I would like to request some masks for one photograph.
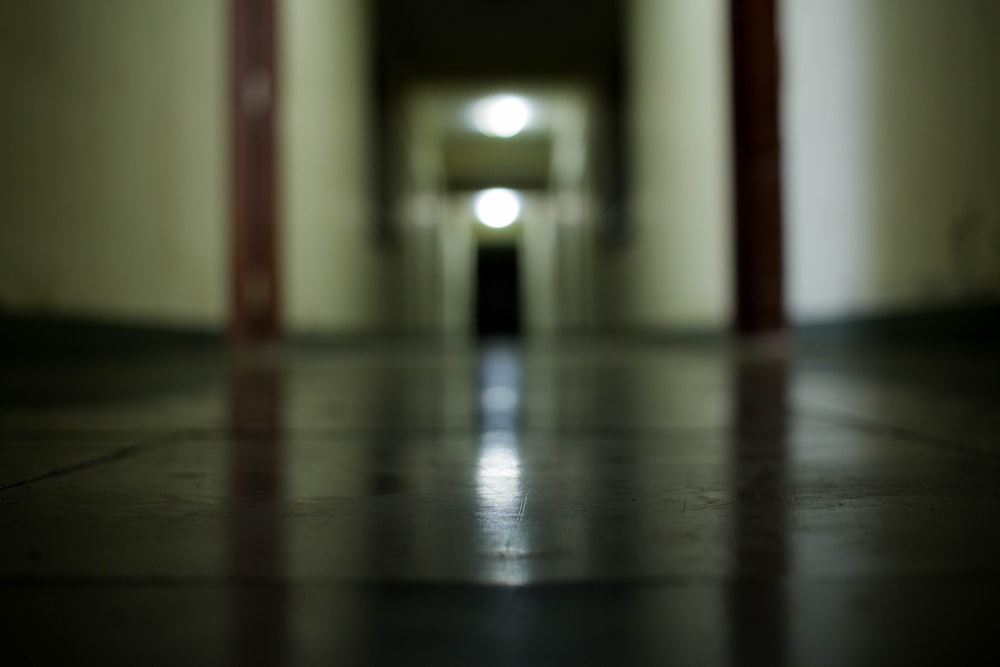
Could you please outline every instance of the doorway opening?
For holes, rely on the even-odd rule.
[[[479,245],[476,253],[475,326],[477,338],[504,337],[519,337],[522,332],[521,299],[521,263],[517,246],[493,246]]]

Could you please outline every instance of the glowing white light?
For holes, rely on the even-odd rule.
[[[501,499],[505,500],[515,495],[519,491],[520,461],[517,452],[509,449],[493,448],[483,452],[479,461],[479,468],[478,475],[481,491],[486,495],[497,496]]]
[[[521,209],[520,199],[516,192],[502,188],[495,188],[482,191],[476,195],[474,203],[474,212],[477,219],[482,223],[492,228],[503,228],[509,226],[518,219]]]
[[[480,132],[492,136],[506,138],[514,136],[522,131],[527,125],[531,118],[532,112],[530,104],[524,98],[513,95],[500,95],[483,100],[476,104],[473,110],[473,121]]]
[[[487,388],[482,392],[481,399],[482,406],[484,410],[492,413],[499,412],[508,412],[517,406],[519,401],[519,396],[517,390],[509,387],[497,386]]]
[[[495,522],[497,512],[511,509],[509,505],[516,502],[521,490],[520,486],[521,466],[517,437],[513,432],[503,431],[492,431],[484,434],[482,438],[482,448],[479,455],[477,475],[478,494],[487,511]]]
[[[481,437],[476,475],[477,505],[477,537],[481,551],[495,556],[486,560],[483,575],[493,583],[508,585],[522,585],[531,580],[532,547],[528,528],[531,524],[522,520],[527,502],[527,491],[522,483],[522,465],[518,445],[518,437],[515,431],[485,431]]]

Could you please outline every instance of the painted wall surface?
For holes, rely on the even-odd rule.
[[[449,291],[456,279],[449,266],[451,226],[446,224],[444,163],[440,140],[442,129],[432,95],[425,90],[412,90],[395,126],[397,133],[394,148],[398,156],[394,161],[398,170],[393,181],[399,248],[399,280],[393,285],[400,298],[398,311],[404,331],[423,334],[440,332],[448,329],[446,324],[455,308],[448,300]]]
[[[786,0],[781,3],[784,74],[783,102],[785,155],[788,300],[792,317],[800,322],[924,308],[1000,296],[1000,80],[995,71],[1000,58],[1000,4],[991,0]]]
[[[0,308],[13,312],[69,315],[201,327],[221,327],[225,319],[226,193],[225,3],[220,0],[172,0],[168,2],[125,0],[88,0],[84,2],[41,1],[0,3],[0,87],[4,97],[0,119]]]
[[[635,221],[634,235],[620,247],[604,252],[597,284],[603,287],[599,304],[606,327],[631,330],[714,328],[727,325],[730,309],[730,214],[731,208],[727,14],[724,0],[633,0],[630,24],[630,137],[632,188],[630,205]]]
[[[522,278],[521,308],[525,332],[529,335],[550,335],[559,330],[561,323],[559,319],[559,271],[557,249],[558,220],[551,196],[540,192],[522,192],[523,206],[519,244],[520,270]]]
[[[363,333],[386,328],[386,290],[394,286],[391,281],[392,258],[378,249],[369,225],[368,107],[366,78],[364,4],[361,0],[284,0],[280,5],[281,80],[280,145],[285,315],[289,330],[343,333]]]
[[[442,330],[446,336],[457,338],[472,336],[475,326],[472,306],[475,292],[476,227],[470,212],[470,198],[465,194],[452,194],[445,199],[442,214],[443,223],[440,237],[441,249],[442,300],[443,318]]]
[[[590,90],[582,89],[569,93],[554,105],[554,140],[550,180],[549,209],[552,220],[550,261],[553,265],[552,288],[554,295],[551,331],[580,333],[593,331],[596,293],[593,272],[594,256],[597,249],[593,202],[595,198],[597,161],[601,151],[591,144],[596,103]]]

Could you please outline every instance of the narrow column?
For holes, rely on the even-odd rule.
[[[232,227],[230,336],[234,342],[259,342],[277,339],[280,334],[275,161],[275,22],[276,0],[231,0],[231,223]]]
[[[735,214],[735,330],[741,335],[757,335],[781,332],[785,328],[782,199],[779,80],[780,66],[777,39],[777,19],[776,0],[730,0],[734,146]]]

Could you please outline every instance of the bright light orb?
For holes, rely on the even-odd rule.
[[[527,125],[531,117],[531,108],[527,100],[519,96],[513,95],[501,95],[488,98],[477,103],[473,110],[473,120],[477,128],[484,134],[496,137],[506,138],[514,136],[521,132]]]
[[[521,204],[520,199],[516,192],[503,188],[494,188],[479,192],[475,198],[473,207],[476,218],[483,224],[489,227],[497,229],[507,227],[517,220],[521,211]]]

